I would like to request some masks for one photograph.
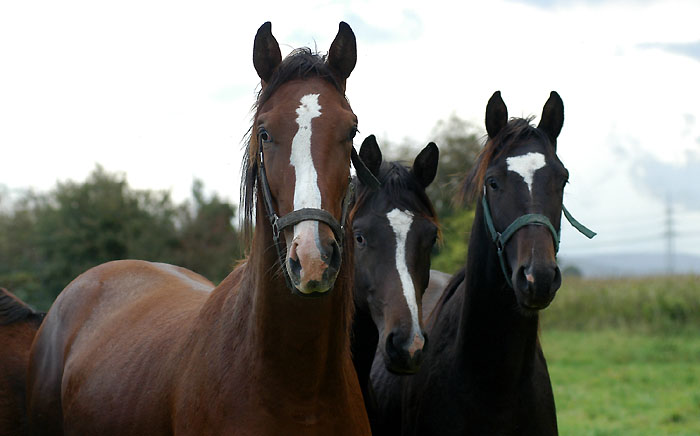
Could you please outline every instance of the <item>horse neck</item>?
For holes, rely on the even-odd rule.
[[[368,310],[356,305],[353,319],[351,339],[352,337],[352,356],[353,362],[363,393],[365,393],[368,385],[372,364],[375,356],[379,338],[378,330]]]
[[[263,209],[258,205],[253,247],[248,261],[249,267],[247,281],[249,286],[242,285],[249,294],[252,309],[248,325],[252,330],[251,351],[256,354],[259,372],[274,385],[285,384],[298,384],[299,394],[313,395],[312,391],[327,385],[342,375],[341,368],[350,365],[349,329],[352,317],[352,284],[348,274],[352,272],[350,249],[344,250],[342,267],[335,284],[329,295],[313,298],[306,298],[295,295],[287,287],[273,242],[272,231]]]
[[[507,285],[500,265],[496,248],[487,232],[482,207],[478,204],[472,229],[468,251],[466,276],[465,280],[466,286],[462,309],[459,334],[460,349],[464,361],[481,375],[487,374],[497,381],[495,386],[500,386],[505,389],[513,386],[530,370],[537,351],[538,315],[526,316],[517,311],[514,293]]]

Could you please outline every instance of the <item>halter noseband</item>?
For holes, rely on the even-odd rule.
[[[558,233],[547,216],[540,214],[526,214],[517,218],[502,232],[496,231],[486,196],[486,187],[484,184],[482,200],[482,206],[486,225],[492,239],[496,246],[500,265],[505,278],[508,285],[513,288],[512,280],[506,269],[504,248],[507,242],[520,228],[529,225],[538,225],[546,227],[552,235],[556,254],[558,252],[560,240],[560,231]],[[593,238],[597,234],[575,220],[562,203],[562,210],[566,218],[571,224],[576,229],[589,239]]]
[[[273,239],[278,255],[278,260],[283,271],[287,287],[292,291],[296,289],[285,266],[286,260],[286,253],[280,237],[283,230],[304,221],[311,220],[325,223],[330,227],[339,245],[339,252],[341,259],[344,245],[344,231],[349,205],[354,194],[354,186],[349,182],[342,205],[340,224],[332,214],[325,210],[313,208],[304,208],[293,211],[281,217],[277,215],[272,202],[272,197],[265,169],[263,148],[260,144],[258,164],[260,180],[266,213],[273,231]],[[366,185],[373,189],[377,189],[381,184],[364,164],[353,147],[351,154],[351,160],[356,169],[358,178]]]

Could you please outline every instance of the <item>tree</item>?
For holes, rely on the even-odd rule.
[[[202,180],[195,180],[192,187],[193,207],[187,202],[181,209],[182,213],[181,227],[179,234],[178,264],[201,274],[213,281],[218,282],[227,276],[233,268],[235,261],[243,257],[242,235],[232,224],[236,211],[235,206],[220,200],[215,193],[209,200],[204,197]]]
[[[215,196],[205,199],[202,182],[196,180],[193,187],[194,205],[173,205],[168,192],[130,189],[124,174],[110,174],[98,165],[85,182],[61,182],[47,194],[27,193],[8,210],[0,207],[0,286],[10,289],[23,299],[41,310],[46,310],[61,290],[73,279],[91,267],[112,260],[129,258],[171,263],[191,268],[214,281],[222,280],[229,272],[242,251],[239,233],[231,224],[236,208]]]

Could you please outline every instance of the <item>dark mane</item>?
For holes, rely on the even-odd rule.
[[[373,195],[386,200],[386,203],[392,203],[405,210],[416,211],[439,227],[437,215],[432,203],[425,191],[409,168],[398,162],[382,162],[378,178],[381,184],[379,190],[375,191],[359,182],[355,175],[352,182],[355,187],[355,198],[349,216],[351,222],[355,214],[369,199]]]
[[[548,143],[552,143],[547,134],[531,124],[533,117],[527,118],[512,118],[502,130],[493,138],[489,138],[477,158],[474,166],[466,177],[460,193],[461,199],[470,202],[474,201],[481,193],[484,182],[485,173],[492,161],[509,152],[515,144],[519,144],[532,138]]]
[[[4,288],[0,288],[0,325],[6,325],[18,321],[24,320],[37,313],[36,312],[15,296]]]
[[[258,146],[254,128],[260,107],[284,84],[294,80],[304,80],[312,78],[321,78],[331,83],[344,96],[344,90],[334,74],[333,69],[326,63],[326,57],[312,51],[308,48],[298,48],[293,51],[281,62],[264,88],[259,91],[256,102],[252,108],[254,112],[253,123],[246,136],[245,141],[246,152],[242,163],[242,174],[240,190],[240,203],[243,210],[243,217],[244,233],[248,243],[252,234],[253,218],[256,201],[257,177],[257,158]]]

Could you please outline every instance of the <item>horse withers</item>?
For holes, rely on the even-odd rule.
[[[303,48],[284,58],[267,22],[256,33],[252,58],[261,83],[243,169],[241,202],[252,243],[248,258],[217,286],[196,273],[171,265],[131,260],[111,262],[93,268],[75,279],[59,296],[49,312],[32,348],[28,386],[30,423],[36,435],[123,435],[306,434],[369,435],[369,424],[351,359],[349,333],[352,314],[352,236],[345,224],[353,139],[358,122],[345,96],[346,80],[356,64],[356,39],[350,27],[342,22],[326,58]]]
[[[564,187],[569,175],[556,153],[557,141],[564,119],[562,99],[554,91],[545,105],[538,127],[531,126],[529,119],[508,119],[507,109],[498,91],[489,101],[486,112],[487,142],[464,186],[464,191],[478,198],[465,268],[454,276],[438,302],[426,327],[431,340],[421,370],[410,378],[397,378],[375,363],[372,370],[372,383],[386,427],[376,434],[417,435],[482,435],[486,434],[557,435],[557,425],[553,394],[545,360],[538,338],[538,313],[551,303],[561,283],[561,274],[556,262]]]
[[[17,436],[29,434],[26,416],[26,377],[31,345],[37,331],[44,317],[44,313],[36,312],[12,293],[0,287],[0,435],[7,436]]]

